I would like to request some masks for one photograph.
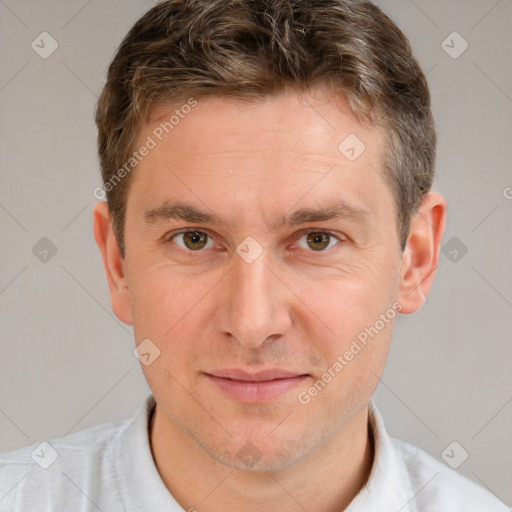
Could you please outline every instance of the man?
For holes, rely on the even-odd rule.
[[[94,234],[103,257],[114,313],[125,323],[133,325],[139,358],[151,392],[132,420],[107,424],[47,443],[40,450],[54,454],[51,464],[37,464],[33,446],[3,456],[0,472],[0,510],[214,511],[487,511],[508,510],[494,496],[415,447],[389,437],[371,397],[383,371],[397,313],[409,314],[421,309],[435,276],[446,213],[446,201],[432,190],[436,139],[426,81],[403,34],[377,7],[366,1],[323,0],[318,2],[288,1],[170,0],[154,7],[133,26],[114,58],[97,108],[98,142],[106,201],[95,205]]]

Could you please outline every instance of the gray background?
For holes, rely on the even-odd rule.
[[[149,390],[133,352],[132,330],[113,317],[101,259],[92,234],[93,189],[100,184],[92,113],[107,67],[120,40],[136,19],[154,3],[148,1],[48,0],[44,2],[0,0],[0,42],[3,54],[0,75],[0,167],[1,171],[0,205],[1,247],[0,256],[0,452],[129,416]],[[438,458],[451,441],[457,441],[470,455],[457,470],[490,489],[502,500],[512,505],[512,379],[511,375],[512,287],[512,172],[512,81],[511,38],[512,4],[509,0],[451,1],[391,0],[378,2],[407,34],[430,82],[439,137],[438,178],[434,188],[444,194],[450,206],[437,279],[422,311],[398,319],[388,365],[375,397],[391,435],[412,442]],[[60,47],[45,60],[30,47],[43,30],[49,32]],[[56,254],[41,262],[31,249],[44,236],[58,248]],[[453,58],[463,47],[457,36],[445,39],[455,30],[470,44],[465,53]],[[461,458],[462,450],[456,446],[452,458]]]

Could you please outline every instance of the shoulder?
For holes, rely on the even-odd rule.
[[[490,492],[433,457],[429,454],[417,447],[404,441],[392,438],[390,439],[399,457],[403,463],[413,491],[417,493],[414,502],[419,510],[437,511],[448,510],[452,512],[511,512],[508,508]]]
[[[0,510],[4,510],[3,506],[8,506],[7,510],[41,510],[48,504],[45,500],[50,496],[59,496],[62,503],[77,503],[83,499],[83,494],[99,486],[112,470],[109,460],[111,443],[127,425],[128,420],[121,420],[86,429],[71,435],[40,442],[12,451],[0,455]]]
[[[129,420],[122,420],[108,423],[89,428],[70,435],[35,443],[0,455],[0,470],[5,472],[8,468],[12,469],[13,466],[37,466],[43,468],[48,468],[60,459],[66,462],[72,460],[94,458],[103,451],[111,439],[127,424]]]

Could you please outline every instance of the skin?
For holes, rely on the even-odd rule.
[[[446,217],[446,202],[438,192],[427,193],[418,213],[413,216],[406,249],[400,252],[393,196],[380,175],[383,131],[361,127],[347,109],[319,91],[300,96],[291,91],[253,103],[224,98],[205,98],[137,165],[128,195],[125,231],[126,255],[122,258],[113,232],[107,203],[99,201],[94,210],[94,233],[104,261],[114,312],[120,320],[133,326],[137,344],[149,338],[161,352],[149,366],[141,365],[157,404],[151,423],[150,439],[156,465],[166,486],[185,510],[222,511],[318,510],[322,512],[343,510],[368,480],[373,460],[373,446],[368,431],[368,402],[382,375],[391,340],[393,319],[305,406],[297,396],[311,387],[363,331],[398,302],[404,315],[421,309],[434,279]],[[271,400],[246,404],[224,393],[203,373],[225,368],[241,368],[253,372],[275,367],[309,375],[293,389]],[[366,223],[343,217],[270,230],[273,221],[300,208],[320,208],[339,198],[370,213]],[[231,221],[231,227],[172,219],[147,224],[143,213],[177,199]],[[367,147],[353,163],[337,149],[348,134],[355,134]],[[248,264],[235,250],[248,235],[256,239],[264,252]],[[155,108],[150,122],[141,126],[140,143],[176,108]],[[209,234],[205,248],[180,236],[169,238],[184,227]],[[250,468],[236,454],[250,442],[260,459]],[[306,230],[337,235],[319,251]]]

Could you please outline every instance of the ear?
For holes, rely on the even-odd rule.
[[[411,219],[410,231],[406,247],[402,254],[402,265],[400,276],[398,300],[402,306],[401,313],[413,313],[421,309],[432,286],[438,265],[440,249],[446,221],[446,201],[440,193],[432,192],[426,195],[416,214]]]
[[[101,252],[110,292],[112,308],[115,314],[120,320],[126,324],[132,325],[131,302],[124,267],[124,260],[121,254],[112,226],[111,216],[107,202],[101,201],[96,204],[94,210],[94,236],[97,244]]]

